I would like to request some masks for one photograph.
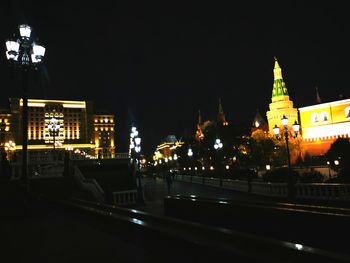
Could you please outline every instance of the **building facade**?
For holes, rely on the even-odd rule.
[[[350,138],[350,99],[341,100],[332,102],[318,104],[306,107],[299,108],[300,116],[300,122],[302,130],[302,135],[307,152],[311,155],[322,155],[326,153],[330,147],[331,144],[338,138]]]
[[[156,151],[155,151],[153,156],[153,160],[159,162],[160,160],[160,163],[165,160],[171,160],[173,159],[175,154],[176,154],[177,149],[183,146],[184,142],[180,141],[177,140],[175,135],[168,135],[163,141],[161,144],[157,145]]]
[[[94,114],[93,109],[93,103],[89,101],[41,100],[43,99],[28,99],[28,150],[31,151],[53,149],[51,148],[64,149],[68,148],[84,150],[90,154],[102,158],[113,158],[115,153],[115,133],[114,126],[115,120],[112,114],[108,114],[108,120],[114,121],[97,125],[96,120],[107,120],[107,115]],[[0,142],[3,146],[9,139],[16,143],[16,150],[22,150],[22,110],[23,106],[22,99],[18,98],[10,98],[10,110],[6,113],[0,111]],[[108,130],[108,137],[103,133]]]
[[[103,113],[99,114],[94,114],[93,116],[94,122],[93,141],[95,145],[95,156],[101,156],[104,158],[115,158],[115,117],[113,114]]]

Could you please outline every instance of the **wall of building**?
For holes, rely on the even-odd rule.
[[[321,155],[327,152],[333,142],[340,137],[346,138],[350,137],[350,99],[349,99],[319,104],[301,108],[299,109],[302,134],[307,151],[310,155]]]

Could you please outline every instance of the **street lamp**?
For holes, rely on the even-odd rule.
[[[339,164],[340,164],[339,160],[334,160],[334,165],[335,163],[336,169],[334,170],[338,171]]]
[[[330,161],[327,161],[328,170],[329,174],[329,179],[331,179],[331,172],[330,165]]]
[[[140,161],[141,143],[141,139],[139,136],[139,132],[138,132],[136,127],[132,127],[131,129],[130,138],[130,142],[129,153],[134,165],[136,174],[136,177],[138,181],[138,187],[137,185],[138,191],[138,197],[140,202],[144,201],[143,200],[142,195],[141,174],[140,167]]]
[[[190,166],[192,164],[192,160],[193,152],[191,148],[189,148],[187,154],[190,160]],[[191,177],[191,183],[192,181],[192,172],[190,172],[190,177],[191,175],[190,179]]]
[[[28,170],[27,150],[28,142],[28,71],[32,69],[37,69],[37,67],[42,61],[45,54],[45,47],[35,42],[31,39],[31,35],[32,29],[30,26],[24,24],[19,26],[19,34],[17,39],[10,39],[6,41],[6,57],[15,67],[19,68],[22,74],[23,92],[22,128],[22,180],[25,186],[27,191],[29,190],[27,182],[28,178],[27,176]]]
[[[288,197],[293,199],[294,195],[294,185],[291,172],[290,152],[289,147],[289,138],[290,134],[293,138],[296,138],[298,134],[300,127],[296,120],[292,126],[294,133],[292,134],[289,133],[288,124],[288,119],[284,114],[282,120],[283,130],[282,130],[286,143],[286,147],[288,166],[288,183],[287,181],[288,187]],[[273,131],[277,139],[281,139],[280,133],[280,129],[276,124],[273,129]]]
[[[7,142],[6,142],[4,146],[5,150],[8,154],[9,161],[11,160],[12,152],[14,152],[16,149],[16,144],[11,140]]]
[[[220,186],[222,186],[222,172],[220,168],[221,168],[221,162],[220,164],[221,160],[219,159],[221,159],[219,155],[220,150],[223,148],[223,144],[220,139],[216,139],[215,141],[214,148],[217,152],[217,158],[218,170],[220,181]]]

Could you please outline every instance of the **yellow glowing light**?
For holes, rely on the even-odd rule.
[[[85,101],[84,104],[63,104],[63,108],[83,108],[83,110],[86,106],[85,105]]]
[[[303,139],[318,139],[316,138],[325,139],[333,139],[333,138],[341,136],[346,135],[350,136],[350,122],[346,122],[348,123],[340,123],[328,125],[319,126],[311,127],[306,127],[302,129],[303,133]]]
[[[95,148],[95,144],[65,144],[64,147],[84,148]],[[28,149],[38,149],[36,150],[43,149],[52,149],[52,145],[51,144],[47,144],[45,145],[28,145]],[[22,145],[16,145],[16,150],[20,150],[22,149]]]
[[[33,102],[28,102],[28,107],[45,107],[46,104],[45,103]],[[20,106],[23,106],[23,102],[21,99],[20,104]]]

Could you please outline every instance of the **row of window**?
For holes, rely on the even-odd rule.
[[[328,112],[320,112],[322,113],[313,112],[311,115],[311,119],[312,123],[315,123],[326,122],[330,120]],[[346,118],[350,118],[350,107],[347,107],[345,110],[345,116]]]

